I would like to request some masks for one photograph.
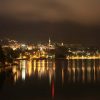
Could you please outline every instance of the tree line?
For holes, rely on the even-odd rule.
[[[14,60],[19,57],[20,53],[18,49],[16,50],[11,49],[13,48],[8,47],[2,48],[2,46],[0,46],[0,67],[6,65],[6,63],[10,64],[8,63],[13,63]]]

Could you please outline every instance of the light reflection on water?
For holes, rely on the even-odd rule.
[[[51,84],[51,80],[53,76],[54,78],[55,70],[55,62],[54,61],[42,60],[37,60],[39,61],[35,60],[31,61],[33,60],[28,61],[26,60],[21,60],[19,63],[20,66],[13,66],[12,72],[13,70],[14,77],[15,81],[14,79],[15,82],[19,80],[19,79],[24,80],[26,79],[26,77],[36,76],[34,75],[38,76],[38,77],[40,80],[42,76],[49,76],[49,80]]]
[[[25,83],[30,79],[32,80],[32,88],[38,91],[37,94],[42,88],[43,85],[43,91],[47,91],[45,92],[49,91],[49,89],[45,90],[44,89],[44,87],[48,87],[49,86],[51,90],[50,91],[51,97],[54,98],[55,96],[55,94],[59,96],[59,93],[65,95],[62,93],[69,93],[69,91],[75,91],[72,93],[76,92],[76,94],[80,92],[80,88],[78,91],[79,92],[73,90],[73,84],[82,84],[82,87],[84,87],[83,84],[89,84],[89,87],[92,83],[95,84],[100,83],[100,60],[81,60],[73,59],[75,60],[22,60],[18,61],[18,65],[12,66],[12,70],[14,83],[16,86],[18,82],[20,84],[22,83],[20,82]],[[68,85],[72,84],[69,89],[67,86],[67,85],[70,86]],[[95,87],[99,89],[100,87]],[[31,87],[29,86],[31,85],[27,86],[27,87]],[[90,92],[92,90],[88,90]],[[34,94],[35,96],[35,92],[34,90]],[[30,91],[29,96],[31,93]],[[24,87],[25,89],[26,87],[26,86]],[[84,90],[84,91],[88,91],[86,90]],[[38,87],[39,86],[41,87]],[[5,90],[6,92],[6,89]],[[23,90],[24,92],[24,89]],[[63,92],[64,91],[66,92]],[[32,95],[33,97],[33,94]]]
[[[4,99],[5,95],[12,96],[12,100],[14,100],[16,95],[17,100],[20,100],[20,96],[22,96],[24,98],[25,95],[27,97],[26,100],[29,100],[29,96],[30,97],[34,98],[30,100],[33,100],[36,95],[38,97],[42,96],[46,96],[50,98],[52,97],[53,99],[58,96],[58,100],[60,96],[63,97],[68,97],[68,96],[72,97],[72,100],[73,100],[74,96],[76,97],[76,95],[79,96],[80,92],[83,99],[84,95],[87,99],[87,94],[92,98],[92,94],[95,98],[96,97],[98,93],[98,97],[99,97],[100,89],[100,60],[92,60],[88,59],[80,60],[66,60],[62,59],[64,60],[22,60],[18,61],[18,65],[16,65],[12,66],[12,74],[7,73],[6,76],[8,78],[5,78],[5,75],[0,76],[0,86],[4,88],[3,90],[0,88],[3,92],[2,91],[2,96]],[[7,84],[10,83],[10,86]],[[96,100],[97,99],[92,99],[94,100]],[[13,93],[14,97],[12,95]],[[40,98],[38,99],[40,100]],[[80,100],[80,98],[78,99]],[[91,100],[90,98],[89,100]]]
[[[50,84],[52,78],[56,79],[56,77],[58,77],[61,73],[62,83],[64,83],[64,80],[67,80],[67,82],[84,82],[82,83],[89,82],[93,82],[100,81],[100,61],[98,60],[59,60],[55,61],[49,60],[32,60],[34,61],[30,60],[30,61],[25,60],[21,60],[19,63],[19,66],[13,66],[13,70],[14,78],[15,82],[19,80],[20,79],[25,80],[27,76],[28,77],[34,76],[32,77],[36,76],[34,75],[38,76],[39,79],[41,79],[41,77],[49,76],[49,78]]]

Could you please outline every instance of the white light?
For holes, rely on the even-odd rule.
[[[42,49],[44,48],[40,47],[40,51],[44,50]]]
[[[26,76],[25,69],[22,69],[22,80],[25,80]]]
[[[20,46],[24,47],[27,45],[23,44]]]

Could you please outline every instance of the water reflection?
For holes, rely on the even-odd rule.
[[[68,67],[70,71],[69,74],[70,72],[69,77],[72,79],[70,81],[78,82],[82,81],[80,82],[93,82],[100,81],[99,77],[100,77],[99,73],[100,75],[100,69],[99,71],[100,65],[100,61],[98,60],[76,60],[69,62],[71,61],[68,61],[68,63],[70,63],[68,66]],[[71,74],[72,76],[74,78],[71,78]],[[72,62],[72,66],[71,63],[71,62]]]
[[[44,88],[47,87],[49,88],[45,91],[47,92],[50,88],[50,93],[53,99],[55,96],[57,91],[65,91],[65,87],[68,85],[72,84],[76,84],[78,83],[83,85],[88,83],[90,85],[92,83],[99,83],[100,81],[100,60],[93,60],[87,59],[89,60],[84,59],[80,60],[75,59],[73,60],[22,60],[18,61],[18,65],[13,65],[9,75],[7,72],[0,73],[0,82],[3,87],[3,85],[6,79],[13,80],[14,84],[16,85],[18,83],[25,83],[31,79],[32,85],[34,89],[38,91],[37,93],[38,93],[40,88],[42,88],[42,86],[44,86],[43,89],[45,92]],[[35,90],[34,94],[36,92]],[[68,91],[69,92],[70,88]],[[41,87],[38,87],[39,86]]]
[[[41,60],[32,60],[34,61],[30,60],[29,61],[25,60],[22,60],[19,62],[19,66],[15,66],[11,67],[14,69],[12,69],[14,76],[14,80],[15,82],[19,80],[19,79],[24,80],[29,77],[34,76],[38,76],[38,77],[40,80],[42,76],[43,77],[49,76],[49,81],[51,85],[52,76],[53,78],[55,75],[55,61]]]
[[[27,78],[25,77],[37,76],[40,80],[42,76],[43,77],[49,77],[49,81],[50,85],[52,82],[52,78],[55,79],[57,79],[58,76],[59,80],[61,77],[62,85],[66,79],[67,82],[74,82],[72,83],[79,82],[84,82],[82,83],[89,82],[93,82],[100,81],[100,60],[61,60],[57,61],[51,60],[32,60],[28,61],[24,60],[20,60],[22,61],[19,61],[19,66],[13,66],[13,69],[12,69],[14,76],[14,80],[15,82],[19,80],[19,79],[24,80]]]

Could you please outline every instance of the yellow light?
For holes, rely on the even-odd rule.
[[[17,71],[16,66],[15,67],[14,65],[12,70],[14,75],[14,82],[16,82],[17,78],[16,73],[17,75]]]
[[[42,69],[43,73],[45,71],[45,67],[43,65]]]
[[[40,71],[40,65],[38,68],[38,74]]]
[[[34,65],[33,68],[34,66],[34,73],[36,70],[36,60],[33,61]]]
[[[16,66],[13,66],[13,70],[12,68],[13,74],[15,74],[17,70],[16,71]]]
[[[49,82],[51,86],[51,83],[52,75],[50,71],[49,72]]]
[[[53,69],[55,72],[55,63],[53,61]]]
[[[34,61],[33,64],[34,62],[34,67],[36,67],[36,60],[34,60]]]
[[[34,73],[36,71],[36,67],[34,67]]]
[[[42,66],[45,67],[45,62],[46,61],[42,60]]]
[[[83,65],[82,67],[82,80],[84,83],[85,79],[85,69]]]
[[[64,82],[64,70],[62,68],[62,85]]]
[[[38,67],[40,67],[41,63],[40,65],[40,61],[38,61]]]
[[[32,66],[31,59],[28,63],[28,71],[29,77],[32,73]]]

